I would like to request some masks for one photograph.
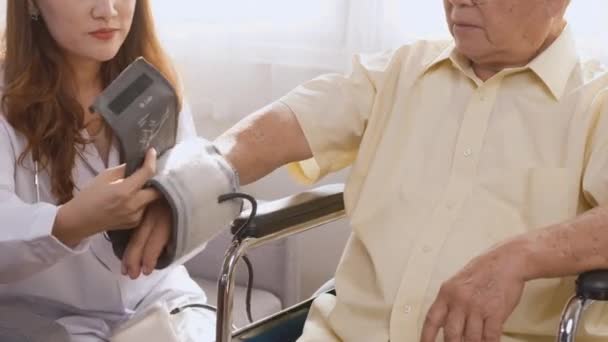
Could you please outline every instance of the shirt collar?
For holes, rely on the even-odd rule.
[[[564,93],[572,72],[579,60],[573,35],[569,27],[566,27],[557,39],[542,53],[529,63],[529,67],[546,85],[556,99],[560,99]]]
[[[442,52],[425,67],[425,73],[432,69],[434,67],[446,61],[450,61],[453,66],[458,69],[465,74],[468,74],[469,69],[471,69],[471,63],[468,59],[457,52],[454,41],[452,41]]]
[[[559,100],[564,93],[572,71],[575,67],[579,60],[573,35],[568,25],[554,42],[544,51],[534,59],[526,67],[510,69],[513,71],[529,69],[533,71],[543,82],[547,87],[555,98]],[[460,54],[455,48],[453,41],[446,49],[426,66],[425,73],[437,65],[449,60],[453,66],[474,80],[478,79],[472,70],[470,60]]]

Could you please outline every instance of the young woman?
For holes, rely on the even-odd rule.
[[[152,304],[161,302],[171,307],[194,301],[204,301],[204,294],[181,266],[153,272],[157,260],[168,239],[170,230],[170,213],[157,192],[142,187],[155,171],[155,151],[149,151],[143,167],[130,177],[124,179],[124,166],[119,166],[119,154],[116,142],[98,114],[88,111],[94,99],[123,69],[141,55],[157,67],[178,89],[176,76],[156,37],[149,0],[8,0],[5,50],[0,66],[2,73],[0,128],[0,308],[18,308],[65,326],[73,341],[107,341],[114,329]],[[104,231],[137,227],[123,261],[114,256],[111,245],[103,236]],[[197,309],[189,309],[180,314],[188,316],[181,321],[194,325],[192,340],[202,341],[205,328],[214,329],[210,313]],[[181,111],[179,139],[195,134],[190,113]]]

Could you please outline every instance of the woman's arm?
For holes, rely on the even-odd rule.
[[[15,173],[23,171],[17,169],[17,160],[9,132],[11,128],[0,114],[0,183],[0,283],[9,283],[21,280],[48,268],[64,259],[86,251],[87,245],[81,242],[88,237],[108,229],[124,229],[138,224],[148,203],[157,199],[159,195],[153,190],[141,190],[141,186],[155,173],[155,152],[150,152],[144,167],[137,173],[126,179],[122,179],[124,167],[107,171],[96,177],[92,183],[77,194],[75,198],[60,207],[47,203],[26,203],[16,194]]]
[[[59,207],[46,203],[40,203],[30,204],[23,201],[16,195],[15,188],[16,159],[11,142],[7,124],[0,115],[0,169],[0,283],[8,283],[20,280],[45,269],[53,265],[63,258],[77,254],[84,250],[84,246],[74,249],[68,248],[52,235]]]

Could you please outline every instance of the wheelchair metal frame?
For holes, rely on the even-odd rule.
[[[216,342],[232,342],[232,314],[234,298],[235,272],[236,265],[248,250],[261,246],[270,242],[278,240],[304,232],[345,217],[345,210],[338,211],[319,217],[305,223],[295,225],[261,238],[246,238],[241,241],[233,241],[226,253],[218,283],[217,321],[216,324]]]
[[[583,319],[585,311],[595,302],[604,302],[608,301],[608,270],[596,270],[580,274],[576,281],[576,292],[566,305],[562,314],[557,336],[557,342],[574,342],[580,323]]]
[[[562,315],[558,331],[557,342],[574,342],[578,328],[579,323],[582,319],[584,311],[594,302],[574,295],[567,304]]]

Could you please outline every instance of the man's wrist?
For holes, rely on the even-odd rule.
[[[517,268],[518,277],[526,281],[542,278],[541,272],[538,271],[543,269],[539,264],[539,261],[543,259],[537,255],[539,250],[535,248],[531,238],[528,234],[523,234],[512,239],[500,247],[513,261]]]

